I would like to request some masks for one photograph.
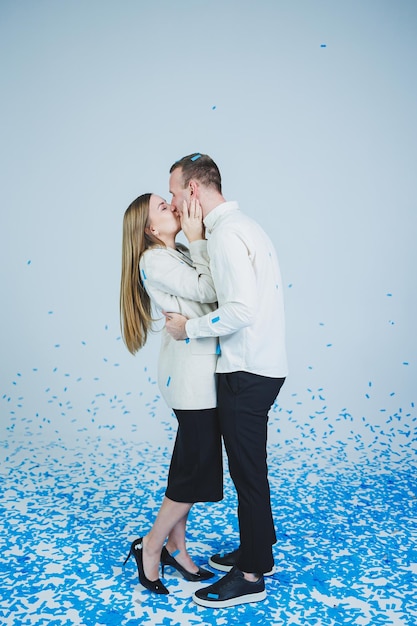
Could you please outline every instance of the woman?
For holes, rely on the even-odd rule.
[[[158,577],[159,567],[172,566],[188,580],[201,581],[213,577],[212,573],[197,567],[187,552],[185,541],[185,531],[188,514],[194,502],[219,501],[223,496],[221,439],[217,420],[215,375],[217,338],[176,341],[163,329],[158,368],[158,383],[162,395],[177,417],[178,429],[169,471],[167,490],[154,524],[148,534],[132,543],[126,562],[132,553],[136,560],[140,583],[154,593],[163,594],[170,593]],[[160,197],[154,194],[144,194],[135,200],[125,212],[123,227],[123,246],[120,306],[123,338],[129,351],[134,354],[145,345],[153,321],[152,306],[161,311],[178,312],[190,318],[203,315],[216,308],[216,296],[210,273],[200,204],[196,201],[184,207],[181,217]],[[175,243],[175,237],[182,228],[189,241],[189,249]]]

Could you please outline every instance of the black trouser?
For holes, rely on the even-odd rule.
[[[268,413],[284,382],[285,378],[271,378],[245,372],[236,372],[218,375],[218,406],[220,425],[229,462],[229,470],[237,492],[238,500],[238,513],[241,549],[237,567],[244,572],[262,573],[270,571],[273,566],[272,545],[276,542],[276,538],[271,508],[269,483],[267,474],[266,449]]]

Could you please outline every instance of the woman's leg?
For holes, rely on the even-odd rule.
[[[184,553],[186,550],[185,534],[186,532],[186,525],[188,517],[188,513],[182,517],[172,529],[168,536],[168,539],[165,547],[168,551],[171,554],[178,551]]]
[[[185,532],[187,517],[192,505],[191,503],[176,502],[166,497],[165,496],[155,521],[150,531],[143,539],[143,560],[145,575],[149,580],[155,580],[159,577],[158,573],[162,548],[167,537],[168,537],[167,549],[170,553],[180,550],[179,554],[175,556],[176,560],[190,572],[194,572],[199,569],[193,562],[186,551],[185,542]]]
[[[143,559],[145,574],[149,580],[156,580],[158,576],[158,569],[162,547],[168,536],[167,549],[171,554],[180,551],[174,558],[189,572],[196,573],[198,569],[187,552],[185,541],[185,533],[187,518],[192,504],[183,500],[190,499],[194,502],[199,501],[217,501],[223,498],[221,437],[216,409],[205,409],[201,410],[174,410],[178,421],[178,430],[169,472],[167,491],[152,529],[143,539]]]

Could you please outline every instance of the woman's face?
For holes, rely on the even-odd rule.
[[[153,194],[150,199],[149,208],[148,226],[153,235],[164,241],[164,237],[171,237],[176,235],[181,229],[179,217],[173,207],[167,203],[164,199],[159,196]]]

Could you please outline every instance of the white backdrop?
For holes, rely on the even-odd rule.
[[[130,357],[120,338],[118,311],[122,216],[127,205],[139,194],[151,190],[168,198],[168,170],[173,161],[194,150],[210,154],[222,170],[225,198],[238,200],[242,209],[260,221],[276,244],[285,282],[290,374],[271,419],[271,437],[283,442],[302,432],[306,445],[320,445],[323,433],[342,442],[359,437],[371,447],[376,438],[397,455],[414,445],[416,368],[416,213],[417,91],[415,65],[417,49],[417,3],[412,0],[285,0],[177,0],[0,1],[1,117],[0,171],[1,175],[1,342],[0,405],[2,425],[19,437],[36,435],[45,439],[95,436],[99,429],[164,445],[173,420],[158,394],[154,378],[159,339],[156,335],[136,358]]]

